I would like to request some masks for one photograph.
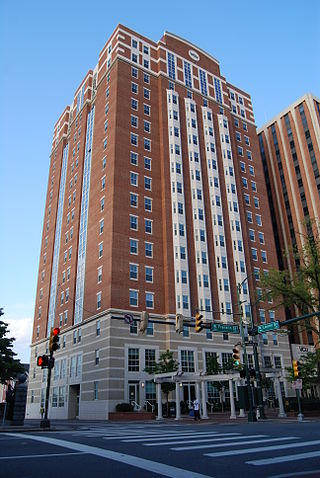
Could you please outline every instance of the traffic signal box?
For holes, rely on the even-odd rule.
[[[181,314],[176,314],[176,332],[180,334],[181,333],[183,332],[183,326],[184,328],[183,319],[183,315]]]
[[[59,339],[60,329],[57,327],[53,328],[51,328],[49,343],[49,349],[50,353],[52,353],[59,349]]]
[[[139,330],[142,334],[146,332],[148,326],[149,318],[149,313],[145,311],[144,310],[141,314],[141,316]]]
[[[241,362],[240,357],[240,349],[238,347],[234,347],[233,350],[233,356],[232,354],[233,362],[235,367],[239,367]]]
[[[301,376],[301,366],[299,361],[295,360],[294,359],[292,363],[293,365],[293,369],[294,377],[296,378],[300,378]]]
[[[203,321],[202,323],[203,316],[198,310],[195,315],[195,332],[198,333],[202,331],[203,327]]]

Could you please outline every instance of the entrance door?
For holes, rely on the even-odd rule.
[[[71,385],[69,388],[69,393],[68,414],[68,418],[70,419],[74,419],[79,417],[79,411],[80,391],[80,385]]]
[[[196,397],[195,390],[195,385],[191,383],[184,383],[183,386],[183,399],[188,405],[190,409],[191,407],[191,406]]]
[[[129,403],[132,404],[134,407],[134,409],[138,409],[140,408],[140,404],[139,402],[140,398],[139,393],[139,382],[130,382],[128,383],[128,387]]]

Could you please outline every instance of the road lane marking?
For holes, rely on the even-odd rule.
[[[228,434],[221,434],[221,438],[210,438],[210,437],[203,439],[186,440],[180,441],[167,442],[155,443],[146,443],[143,445],[148,446],[159,446],[172,445],[192,443],[211,442],[223,441],[228,440],[238,440],[241,438],[256,438],[267,437],[267,435],[262,435],[242,436],[244,437],[238,436],[241,434],[235,433],[232,433]],[[204,445],[199,445],[199,447],[195,446],[191,446],[190,449],[197,449],[197,448],[201,449]],[[238,435],[236,436],[230,436],[232,435]]]
[[[245,462],[248,464],[259,466],[273,464],[292,461],[305,459],[307,458],[311,458],[320,456],[320,451],[312,451],[314,452],[310,452],[292,455],[286,455],[278,457],[275,457],[267,459],[256,460]]]
[[[200,434],[195,433],[189,434],[191,435],[186,434],[172,435],[173,434],[164,435],[156,437],[150,437],[150,439],[147,435],[145,438],[133,439],[132,438],[128,439],[124,439],[123,442],[127,443],[142,442],[146,440],[151,441],[157,441],[165,439],[173,440],[178,438],[185,437],[186,439],[199,437],[200,439],[204,437],[204,442],[208,438],[212,437],[241,435],[241,433],[229,433],[219,434],[216,432],[210,432],[206,433]],[[183,440],[182,443],[186,443],[186,440]]]
[[[292,478],[301,476],[304,477],[308,475],[311,475],[315,478],[318,476],[320,476],[320,469],[316,469],[318,470],[309,470],[291,473],[288,474],[288,473],[278,475],[274,475],[267,477],[270,478]],[[317,475],[314,474],[317,473]]]
[[[59,457],[64,456],[81,455],[87,453],[82,451],[80,452],[53,453],[45,454],[23,455],[8,456],[4,457],[0,457],[0,460],[21,459],[30,458],[46,458],[55,456]]]
[[[233,455],[247,454],[252,453],[261,453],[267,451],[271,451],[283,449],[302,447],[307,446],[311,446],[315,445],[320,444],[320,440],[315,440],[307,442],[298,442],[293,444],[279,445],[263,447],[259,447],[247,449],[235,450],[230,451],[226,452],[210,453],[204,456],[219,457]],[[299,438],[297,437],[292,437],[291,439]],[[288,437],[282,439],[284,440],[288,439]]]
[[[165,476],[171,478],[214,478],[214,477],[197,473],[184,469],[137,457],[113,451],[86,445],[79,443],[71,442],[49,437],[37,435],[38,436],[31,435],[27,435],[16,433],[8,433],[7,436],[13,436],[20,438],[33,440],[73,450],[80,451],[84,453],[95,455],[104,458],[115,461]]]
[[[238,446],[259,443],[264,443],[278,441],[292,440],[299,439],[299,437],[284,437],[280,438],[270,438],[258,440],[251,440],[241,441],[234,443],[225,443],[212,445],[208,444],[209,445],[204,445],[185,447],[175,447],[171,448],[172,450],[179,451],[191,450],[195,449],[210,448],[216,448],[226,446]],[[219,456],[225,454],[223,453],[229,454],[236,453],[238,450],[235,450],[231,452],[225,452],[219,453]]]

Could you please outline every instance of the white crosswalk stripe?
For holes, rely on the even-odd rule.
[[[247,449],[243,449],[233,450],[221,452],[211,453],[205,454],[205,456],[209,456],[214,458],[217,457],[221,457],[233,455],[249,454],[254,453],[260,453],[268,451],[280,450],[284,450],[289,448],[293,448],[317,445],[320,444],[320,440],[314,440],[312,441],[291,443],[283,445],[278,445],[263,447],[256,447]],[[288,440],[288,436],[281,439],[284,440]]]
[[[242,440],[235,443],[230,443],[201,445],[192,447],[175,447],[171,450],[180,451],[185,451],[193,449],[216,448],[226,446],[230,447],[246,445],[258,443],[265,443],[277,441],[281,441],[294,440],[299,438],[297,437],[282,437],[278,438],[269,438],[257,440],[256,439],[252,440]],[[218,453],[219,456],[226,454],[232,455],[233,454],[237,454],[238,450],[234,450],[234,451]],[[206,454],[206,456],[211,456],[214,454]],[[248,437],[243,437],[246,438]]]
[[[241,433],[226,433],[224,434],[219,434],[212,436],[214,437],[209,437],[201,439],[197,438],[190,440],[188,439],[176,441],[172,441],[156,443],[145,443],[146,446],[160,446],[171,445],[191,443],[215,442],[219,441],[232,440],[239,440]],[[206,445],[193,445],[189,447],[171,448],[172,450],[189,449],[200,449],[207,446]],[[266,437],[266,435],[252,435],[245,438],[249,438]]]
[[[182,433],[168,434],[164,434],[160,436],[154,437],[149,437],[129,439],[124,440],[124,442],[130,443],[137,442],[141,442],[145,441],[146,438],[149,438],[148,441],[160,441],[166,438],[172,440],[170,439],[182,438],[183,436],[184,440],[181,443],[185,443],[189,441],[185,439],[193,438],[197,439],[195,442],[199,441],[198,439],[203,439],[201,438],[205,437],[203,441],[207,441],[208,438],[218,436],[241,435],[241,433],[231,433],[219,434],[216,432],[209,432],[207,433],[186,433],[180,434]]]
[[[304,460],[310,458],[319,457],[320,455],[320,451],[312,451],[314,452],[300,453],[302,454],[287,455],[265,459],[255,460],[245,462],[248,464],[259,466],[271,465],[281,463],[292,461],[300,460]]]

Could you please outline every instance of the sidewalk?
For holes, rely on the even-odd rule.
[[[209,414],[209,418],[195,422],[192,416],[183,416],[178,421],[173,418],[164,418],[160,421],[154,420],[150,420],[113,422],[100,420],[95,421],[87,420],[50,420],[50,429],[40,428],[40,420],[34,420],[26,419],[23,426],[13,426],[6,422],[3,427],[0,422],[0,433],[35,432],[82,430],[96,428],[100,428],[106,425],[115,424],[122,424],[151,423],[155,424],[159,423],[164,424],[201,424],[205,425],[212,424],[244,424],[249,422],[247,416],[242,418],[237,415],[237,419],[230,419],[230,412],[218,412],[220,413]],[[266,418],[262,420],[258,420],[257,423],[277,422],[282,423],[297,421],[297,413],[293,412],[289,412],[287,417],[278,417],[278,409],[269,409],[266,413]],[[306,415],[304,421],[320,421],[320,414],[313,416]]]

